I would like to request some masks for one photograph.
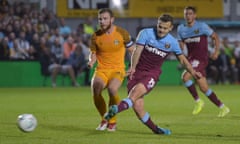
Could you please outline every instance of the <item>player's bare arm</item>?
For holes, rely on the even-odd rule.
[[[135,73],[135,69],[138,62],[143,49],[144,49],[144,46],[138,45],[137,44],[132,53],[131,60],[131,65],[128,71],[127,72],[127,77],[128,75],[131,80],[134,73]]]
[[[96,61],[96,54],[91,52],[90,52],[88,64],[89,69],[90,68],[92,68]]]
[[[179,45],[182,50],[184,50],[185,46],[185,43],[183,41],[179,41]]]
[[[134,68],[135,69],[137,64],[138,64],[139,59],[142,52],[144,48],[144,46],[140,45],[136,45],[136,47],[134,49],[131,60],[131,68]]]
[[[182,54],[183,55],[178,55],[178,59],[180,62],[189,73],[191,73],[192,76],[196,79],[200,79],[202,76],[200,72],[196,72],[192,67],[191,65],[184,55]]]
[[[211,38],[214,44],[214,52],[210,57],[211,59],[216,60],[218,57],[219,53],[219,49],[220,43],[219,36],[214,32],[211,36]]]
[[[128,53],[132,56],[134,50],[136,46],[134,43],[131,47],[127,48]]]

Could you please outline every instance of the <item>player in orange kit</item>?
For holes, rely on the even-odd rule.
[[[88,67],[92,68],[97,61],[97,66],[95,70],[94,77],[93,75],[91,86],[94,103],[101,117],[101,122],[96,129],[101,131],[106,129],[109,131],[116,131],[116,116],[107,121],[103,118],[105,113],[107,112],[107,105],[102,95],[102,91],[106,88],[108,92],[109,96],[109,101],[108,106],[119,104],[120,100],[118,93],[118,90],[123,82],[125,75],[125,54],[127,49],[130,53],[133,49],[133,42],[128,32],[124,29],[120,27],[113,24],[114,20],[114,16],[112,11],[107,8],[98,10],[98,21],[100,29],[93,34],[90,47],[91,52],[89,58]]]

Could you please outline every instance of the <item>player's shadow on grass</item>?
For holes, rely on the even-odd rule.
[[[88,128],[74,125],[60,125],[46,124],[43,124],[39,125],[40,128],[48,130],[57,131],[73,132],[80,133],[85,136],[92,135],[98,135],[110,133],[111,132],[106,131],[108,130],[103,131],[99,131],[95,130],[95,128],[94,127],[90,127]]]
[[[93,135],[102,135],[100,134],[106,135],[104,134],[118,133],[118,134],[122,133],[126,134],[127,133],[132,134],[147,135],[151,135],[153,134],[150,130],[149,132],[147,131],[142,132],[142,131],[133,130],[117,129],[116,132],[110,132],[106,130],[102,131],[96,131],[94,127],[90,127],[88,128],[74,125],[60,125],[46,124],[43,124],[39,125],[40,128],[48,130],[57,131],[75,132],[82,132],[84,136]]]

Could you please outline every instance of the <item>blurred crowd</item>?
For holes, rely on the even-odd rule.
[[[36,60],[40,62],[41,66],[41,71],[43,75],[51,75],[52,81],[52,86],[56,87],[56,76],[59,74],[69,75],[72,81],[73,86],[77,86],[79,85],[76,80],[77,75],[82,72],[86,72],[85,85],[90,85],[89,74],[89,70],[86,65],[88,61],[90,38],[96,28],[92,23],[93,21],[91,17],[87,18],[83,23],[79,23],[76,30],[65,24],[65,18],[57,17],[54,12],[45,8],[39,9],[37,5],[16,1],[12,5],[6,0],[0,0],[0,60]],[[214,61],[210,61],[209,65],[207,69],[208,77],[209,82],[215,84],[224,84],[228,83],[233,84],[240,84],[240,45],[239,41],[229,42],[228,37],[224,37],[221,41],[221,45],[219,58]],[[211,43],[209,46],[209,52],[211,52]]]
[[[79,72],[85,71],[89,72],[86,67],[86,62],[88,58],[89,52],[88,45],[89,47],[90,38],[95,29],[92,25],[92,21],[91,17],[87,18],[85,22],[78,25],[76,29],[73,29],[65,23],[65,18],[57,17],[55,13],[45,8],[40,10],[37,5],[17,1],[11,4],[6,0],[0,0],[0,60],[39,60],[41,64],[42,74],[48,75],[52,75],[52,85],[56,87],[55,79],[58,74],[69,74],[74,86],[79,86],[76,80],[76,76]],[[87,78],[84,84],[89,85],[89,81]]]
[[[210,60],[210,62],[207,68],[208,79],[210,83],[217,84],[240,84],[240,42],[237,40],[231,41],[230,42],[229,37],[224,37],[221,39],[221,43],[219,52],[219,56],[217,60]],[[211,43],[209,46],[209,51],[211,54]]]

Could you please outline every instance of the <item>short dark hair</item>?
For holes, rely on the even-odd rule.
[[[103,8],[98,10],[98,14],[101,14],[106,12],[110,14],[110,17],[114,17],[114,15],[111,9],[107,8]]]
[[[188,6],[183,9],[185,10],[192,10],[195,14],[197,12],[196,8],[192,6]]]
[[[162,21],[163,22],[171,22],[172,25],[173,23],[173,17],[169,14],[164,14],[160,15],[158,20]]]

